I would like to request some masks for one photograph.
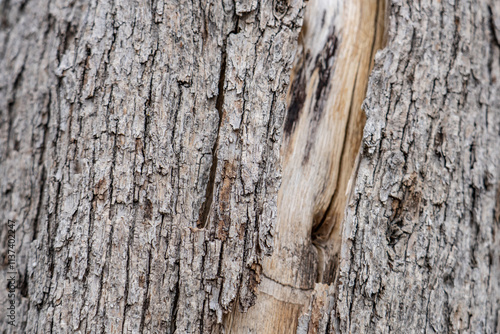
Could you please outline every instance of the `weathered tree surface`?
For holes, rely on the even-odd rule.
[[[308,2],[298,43],[298,49],[288,94],[288,110],[284,125],[284,135],[281,153],[283,157],[283,176],[278,198],[278,210],[273,255],[264,259],[256,305],[246,312],[234,311],[228,319],[226,326],[233,333],[294,333],[297,327],[299,316],[305,311],[317,283],[333,284],[337,273],[341,225],[347,197],[348,187],[360,146],[366,117],[360,107],[364,99],[373,56],[383,43],[385,2],[377,0],[362,1],[316,0]]]
[[[238,305],[244,310],[253,304],[262,256],[272,251],[272,235],[280,177],[279,158],[287,88],[304,10],[302,1],[129,1],[44,1],[1,2],[0,62],[1,158],[1,221],[16,220],[18,267],[21,284],[18,293],[18,328],[9,327],[3,315],[0,331],[27,333],[120,333],[125,332],[186,333],[218,331],[223,315]],[[2,254],[7,254],[6,243],[2,243]],[[2,229],[2,241],[6,239],[6,229]]]
[[[376,58],[364,106],[367,116],[356,179],[343,226],[339,264],[339,276],[335,285],[317,287],[307,312],[301,318],[298,333],[500,333],[500,323],[500,143],[500,6],[498,1],[391,1],[389,7],[388,45]]]
[[[7,253],[7,219],[15,221],[18,280],[16,295],[16,327],[7,324],[4,307],[0,311],[0,333],[379,333],[450,332],[499,333],[500,325],[500,3],[495,0],[376,1],[302,0],[119,1],[5,0],[0,2],[0,249],[3,259]],[[377,54],[365,101],[366,126],[359,106],[364,97],[371,57],[383,43],[379,28],[384,7],[387,11],[387,45]],[[299,39],[303,18],[316,10],[326,14],[307,19]],[[8,266],[0,265],[3,287]],[[6,300],[6,289],[0,289],[0,300]]]

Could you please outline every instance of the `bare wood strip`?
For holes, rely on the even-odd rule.
[[[249,332],[256,333],[289,333],[296,330],[297,318],[303,313],[317,282],[333,283],[336,271],[339,236],[348,190],[348,186],[359,150],[365,119],[361,106],[365,93],[374,53],[383,43],[383,27],[384,1],[373,0],[366,1],[314,0],[308,3],[299,40],[299,49],[293,71],[287,99],[288,110],[284,125],[284,142],[282,147],[283,165],[283,180],[278,196],[278,221],[275,234],[275,249],[273,255],[263,261],[263,274],[273,281],[275,288],[270,291],[265,284],[260,286],[256,305],[246,313],[237,312],[228,318],[227,323],[231,333]],[[285,303],[282,297],[292,287],[304,292],[306,296]],[[279,314],[285,314],[289,317],[282,322]]]

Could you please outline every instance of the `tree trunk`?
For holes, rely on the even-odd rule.
[[[451,332],[500,333],[500,80],[500,4],[494,0],[419,1],[377,0],[303,0],[117,1],[0,0],[0,199],[2,279],[0,333],[307,333]],[[15,301],[15,321],[10,318],[10,300]]]

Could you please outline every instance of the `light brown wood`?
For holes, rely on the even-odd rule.
[[[317,283],[333,283],[336,273],[340,240],[341,222],[349,193],[348,184],[352,176],[362,137],[365,118],[361,105],[364,98],[374,54],[383,45],[385,2],[378,0],[363,1],[311,0],[307,6],[302,30],[299,39],[299,49],[291,78],[291,82],[287,98],[288,110],[284,126],[284,139],[282,148],[283,164],[283,180],[278,196],[278,209],[276,230],[274,236],[274,251],[271,257],[264,259],[262,274],[266,279],[260,282],[256,304],[245,314],[237,312],[228,321],[229,333],[292,333],[280,318],[279,314],[287,314],[289,323],[297,324],[297,319],[303,312]],[[284,300],[279,296],[284,294],[280,289],[298,297]]]

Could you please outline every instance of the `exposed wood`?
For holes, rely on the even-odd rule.
[[[348,185],[361,142],[365,117],[361,107],[365,94],[374,53],[381,47],[383,41],[385,2],[377,0],[363,1],[311,0],[307,6],[302,30],[299,40],[299,49],[288,94],[288,110],[284,125],[283,160],[283,180],[278,196],[278,210],[274,253],[264,260],[261,281],[256,305],[244,314],[238,312],[228,319],[229,333],[291,333],[295,331],[299,315],[304,313],[312,292],[317,282],[333,283],[336,273],[342,219],[349,190]],[[282,298],[283,294],[295,297]]]

